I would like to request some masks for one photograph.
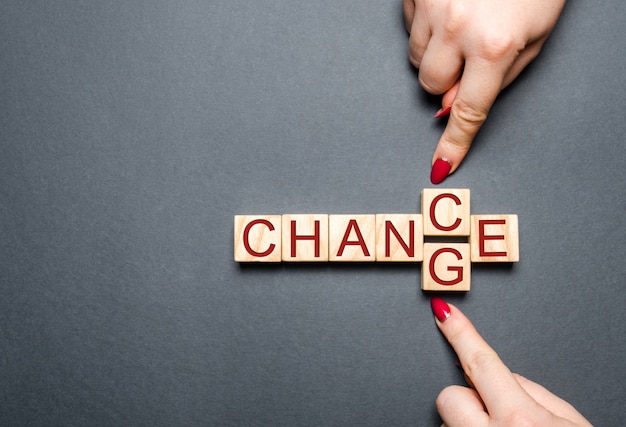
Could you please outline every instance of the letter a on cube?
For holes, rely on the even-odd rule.
[[[329,215],[329,261],[362,262],[374,262],[376,259],[376,215]]]

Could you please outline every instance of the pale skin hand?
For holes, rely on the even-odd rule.
[[[437,398],[436,402],[439,413],[444,422],[443,426],[451,427],[488,426],[494,427],[563,426],[592,426],[575,408],[568,403],[550,392],[538,384],[513,373],[506,367],[492,348],[488,345],[461,311],[450,304],[450,316],[442,322],[435,319],[438,326],[457,354],[468,381],[474,387],[450,386],[444,389]]]
[[[451,164],[451,174],[461,164],[500,91],[512,82],[537,55],[554,27],[565,4],[565,0],[402,0],[406,26],[410,33],[409,46],[409,57],[413,65],[419,69],[419,82],[426,91],[433,94],[443,94],[442,107],[452,107],[448,123],[439,141],[432,160],[443,159]]]

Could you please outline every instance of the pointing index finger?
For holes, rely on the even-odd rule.
[[[479,334],[466,316],[453,305],[449,305],[439,298],[433,296],[431,303],[437,319],[437,325],[457,354],[466,375],[470,379],[485,405],[490,415],[495,416],[508,413],[512,407],[522,407],[528,405],[532,400],[519,384],[511,372],[504,364],[496,353]],[[446,306],[448,315],[444,314]]]
[[[470,148],[477,134],[484,123],[491,108],[501,90],[504,77],[509,65],[494,64],[481,58],[472,58],[466,60],[463,73],[458,83],[458,89],[455,94],[448,122],[443,132],[433,155],[433,162],[439,159],[446,159],[451,165],[450,173],[454,172],[462,162]]]

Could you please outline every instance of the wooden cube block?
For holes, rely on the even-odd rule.
[[[472,226],[470,240],[471,248],[471,262],[519,262],[519,254],[518,219],[517,215],[471,215],[471,222]]]
[[[281,262],[281,215],[236,215],[234,218],[234,259],[238,262]]]
[[[328,215],[324,214],[298,214],[294,215],[282,215],[282,261],[302,261],[324,262],[328,261]]]
[[[422,290],[427,291],[470,291],[471,266],[470,257],[470,243],[424,243],[424,261],[422,267]]]
[[[376,215],[329,215],[329,261],[350,261],[371,262],[375,261],[376,257],[375,251],[376,245]]]
[[[423,222],[422,215],[418,214],[376,214],[376,261],[381,262],[418,262],[423,260]]]
[[[469,236],[470,232],[470,189],[423,189],[422,194],[422,214],[424,221],[423,232],[425,236]]]

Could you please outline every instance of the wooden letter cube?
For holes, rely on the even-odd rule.
[[[329,215],[329,261],[348,261],[373,262],[376,258],[375,250],[376,246],[376,215]]]
[[[470,247],[469,243],[424,243],[424,262],[422,266],[422,290],[427,291],[470,291],[471,264],[470,259]]]
[[[281,215],[276,215],[258,216],[236,215],[234,218],[234,257],[236,262],[281,262]]]
[[[424,189],[422,193],[422,214],[424,221],[424,226],[423,230],[424,236],[469,236],[470,232],[470,189]]]
[[[519,262],[519,254],[518,221],[517,215],[471,215],[471,221],[472,225],[470,241],[471,245],[471,262]]]
[[[418,262],[423,260],[423,222],[422,215],[418,214],[378,214],[376,217],[376,261],[381,262]]]
[[[297,215],[282,215],[282,261],[307,261],[324,262],[328,261],[328,215],[324,214],[301,214]]]

